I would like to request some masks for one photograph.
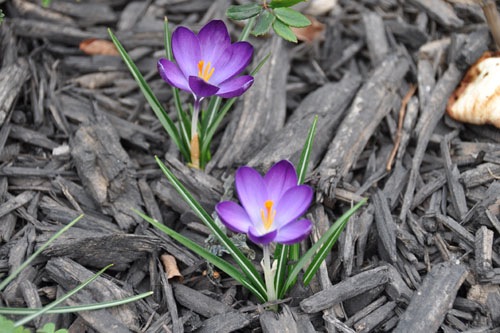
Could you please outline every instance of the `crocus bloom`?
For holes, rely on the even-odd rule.
[[[275,164],[263,178],[256,170],[245,166],[238,169],[235,176],[235,184],[241,206],[234,202],[228,201],[219,203],[216,207],[216,211],[223,224],[235,232],[246,233],[252,242],[265,245],[271,242],[286,244],[296,243],[307,237],[312,228],[312,223],[305,219],[298,219],[310,206],[313,196],[313,191],[308,185],[297,185],[297,176],[294,166],[289,162],[284,160]]]
[[[171,45],[176,64],[164,58],[159,60],[157,65],[160,75],[166,82],[175,87],[192,93],[195,97],[195,101],[199,102],[203,98],[215,95],[224,98],[230,98],[240,96],[252,85],[254,78],[249,75],[238,76],[250,63],[253,52],[253,46],[247,42],[237,42],[232,44],[228,31],[223,21],[219,20],[213,20],[206,24],[197,35],[185,27],[178,27],[172,35]]]

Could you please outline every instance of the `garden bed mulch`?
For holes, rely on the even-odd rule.
[[[55,0],[45,9],[36,1],[14,0],[0,3],[7,17],[0,28],[0,271],[6,276],[63,226],[83,213],[85,217],[50,246],[1,293],[4,307],[38,307],[67,292],[110,263],[115,266],[68,301],[69,305],[108,301],[151,290],[153,296],[118,308],[71,314],[48,314],[30,323],[36,328],[50,321],[73,332],[347,332],[500,332],[500,132],[496,127],[467,125],[451,120],[445,113],[448,99],[471,64],[493,45],[480,6],[456,1],[340,0],[326,12],[315,14],[323,37],[293,45],[274,36],[250,40],[256,48],[255,63],[268,53],[272,54],[257,76],[253,87],[234,105],[213,144],[213,157],[205,173],[185,166],[118,55],[88,55],[79,48],[84,39],[109,39],[106,28],[110,27],[129,52],[157,96],[175,118],[171,91],[156,72],[156,60],[163,56],[163,18],[167,15],[172,28],[181,24],[196,29],[213,18],[221,19],[231,1],[179,0],[134,1],[114,0],[75,1]],[[153,158],[159,155],[210,213],[218,201],[232,197],[234,169],[246,163],[264,172],[276,161],[287,158],[296,164],[314,115],[319,119],[307,183],[314,187],[317,199],[308,213],[316,228],[307,244],[319,237],[352,203],[368,196],[369,202],[350,220],[338,243],[309,287],[297,285],[281,304],[279,313],[269,312],[243,288],[143,220],[130,209],[140,210],[196,241],[217,251],[217,243],[207,242],[208,231],[166,181]],[[170,254],[176,259],[182,278],[167,279],[160,255]],[[262,251],[250,243],[247,252],[258,264]],[[227,20],[235,38],[242,27]],[[306,12],[315,0],[301,6]]]

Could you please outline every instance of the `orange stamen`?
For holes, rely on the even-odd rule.
[[[199,77],[205,81],[208,82],[212,75],[213,75],[215,68],[210,66],[212,65],[210,64],[212,63],[208,62],[205,64],[204,60],[200,60],[198,64],[198,70],[199,68],[198,77]]]
[[[261,208],[261,218],[263,222],[265,230],[269,230],[270,229],[274,220],[276,214],[276,210],[272,210],[273,204],[274,204],[272,200],[268,200],[264,202],[265,212],[263,208],[262,210]]]

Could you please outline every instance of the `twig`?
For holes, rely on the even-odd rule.
[[[386,170],[389,171],[392,169],[392,165],[401,141],[403,124],[406,111],[406,107],[410,99],[414,94],[416,90],[416,85],[411,85],[408,91],[404,97],[402,101],[401,106],[399,113],[398,126],[395,140],[393,150],[392,150],[386,165]]]
[[[487,169],[491,177],[497,180],[500,180],[500,176],[495,175],[491,170],[489,167]]]
[[[488,25],[495,42],[497,49],[500,49],[500,17],[496,8],[495,1],[489,0],[475,0],[481,6],[485,16]]]

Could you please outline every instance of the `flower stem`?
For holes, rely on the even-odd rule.
[[[191,161],[190,166],[199,169],[200,167],[200,153],[199,140],[199,136],[197,132],[198,124],[199,113],[200,113],[201,98],[195,98],[193,109],[193,112],[191,124],[191,130],[190,151]]]
[[[267,292],[268,299],[266,300],[269,302],[277,300],[274,281],[275,274],[275,270],[271,266],[271,262],[269,245],[263,245],[263,258],[261,264],[263,268],[265,281]],[[276,311],[277,309],[272,308]]]

